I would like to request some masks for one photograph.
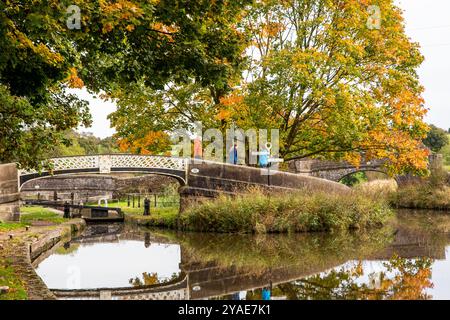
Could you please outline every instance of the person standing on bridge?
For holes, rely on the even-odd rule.
[[[194,140],[194,159],[202,159],[202,141],[201,137],[197,135]]]
[[[238,164],[238,147],[236,141],[230,149],[229,152],[229,163],[234,164]]]
[[[265,145],[262,150],[260,155],[259,156],[259,166],[263,168],[265,168],[269,166],[269,157],[270,153],[267,147]]]

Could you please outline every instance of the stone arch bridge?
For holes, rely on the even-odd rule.
[[[298,160],[290,163],[290,170],[299,174],[312,176],[332,181],[340,182],[345,177],[354,173],[359,172],[372,171],[386,173],[383,167],[385,161],[381,160],[375,160],[366,162],[362,162],[358,168],[344,161],[340,162],[314,159],[304,159],[302,160]]]
[[[361,172],[372,171],[387,174],[386,170],[384,168],[385,160],[380,160],[362,161],[359,167],[357,167],[344,161],[330,161],[314,159],[302,159],[289,162],[289,167],[290,171],[302,175],[310,176],[337,182],[341,181],[345,177],[354,173]],[[443,159],[441,154],[431,154],[429,157],[429,169],[434,167],[438,168],[442,166]],[[409,181],[418,178],[410,175],[400,175],[393,177],[399,184],[403,184]]]

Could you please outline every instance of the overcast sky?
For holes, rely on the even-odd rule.
[[[425,121],[446,129],[450,128],[450,112],[448,111],[450,106],[450,81],[448,77],[450,73],[450,21],[449,17],[450,7],[450,0],[394,0],[404,11],[406,27],[406,31],[412,40],[420,43],[425,60],[421,67],[418,71],[421,81],[425,88],[424,97],[429,111]],[[93,118],[93,124],[91,128],[83,128],[79,131],[84,131],[91,132],[95,135],[103,138],[112,135],[115,129],[110,128],[109,121],[106,116],[115,110],[115,105],[112,103],[93,98],[84,89],[79,92],[80,97],[89,101],[91,111]]]

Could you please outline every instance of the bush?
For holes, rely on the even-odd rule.
[[[392,205],[399,208],[422,209],[450,210],[450,187],[448,184],[448,173],[441,168],[436,168],[431,171],[430,176],[420,182],[411,184],[398,188],[398,191],[389,198]]]
[[[263,233],[333,231],[356,229],[364,229],[383,225],[392,212],[385,200],[377,199],[355,192],[351,192],[347,194],[329,194],[322,192],[311,192],[307,190],[283,194],[267,195],[258,190],[254,190],[249,193],[233,197],[223,196],[188,209],[181,217],[181,228],[187,230],[217,232]]]

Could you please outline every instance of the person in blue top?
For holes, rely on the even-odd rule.
[[[269,287],[264,287],[262,290],[262,300],[271,300],[271,291]]]
[[[235,144],[230,148],[229,153],[229,163],[234,164],[238,164],[238,152],[237,143],[233,143]]]
[[[265,147],[264,147],[261,154],[259,156],[259,166],[264,168],[269,166],[269,150]]]

